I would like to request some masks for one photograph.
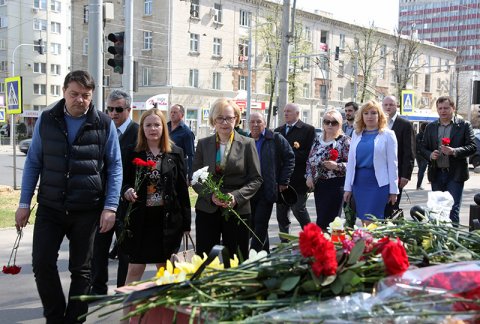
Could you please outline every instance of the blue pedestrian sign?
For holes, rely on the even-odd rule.
[[[412,90],[402,90],[402,96],[401,105],[400,110],[401,108],[400,114],[403,115],[413,115],[414,113],[414,91]]]
[[[23,105],[22,104],[22,76],[17,76],[15,77],[5,78],[6,103],[7,111],[10,114],[21,114]]]
[[[0,108],[0,122],[4,122],[6,121],[5,110],[4,108]]]

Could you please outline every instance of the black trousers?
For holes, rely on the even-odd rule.
[[[120,228],[117,226],[105,233],[100,233],[96,231],[92,261],[91,284],[91,293],[93,294],[100,295],[107,294],[108,290],[108,267],[110,246],[111,246],[113,235],[115,233],[117,238],[120,237]],[[117,273],[117,287],[121,287],[124,286],[128,270],[128,257],[122,250],[121,246],[117,245],[118,264]]]
[[[38,291],[42,302],[47,323],[81,323],[77,318],[88,312],[88,303],[77,300],[70,300],[72,296],[84,295],[89,293],[90,279],[90,268],[95,232],[102,210],[97,210],[77,212],[64,212],[53,209],[40,204],[37,210],[33,239],[32,264]],[[65,236],[69,239],[69,261],[68,266],[71,276],[68,302],[66,300],[63,292],[57,265],[58,254],[62,242]]]
[[[273,203],[266,200],[263,194],[263,189],[259,189],[261,190],[251,199],[252,218],[251,222],[253,230],[258,239],[254,236],[250,234],[251,240],[251,249],[258,251],[256,252],[263,250],[269,252],[269,243],[268,228],[269,222],[273,208]]]
[[[196,214],[195,222],[196,230],[196,238],[197,248],[196,254],[201,256],[205,251],[206,255],[210,252],[214,245],[221,244],[226,247],[227,247],[231,257],[236,253],[238,257],[239,250],[245,260],[248,258],[248,251],[249,231],[245,225],[237,219],[235,215],[230,214],[227,221],[226,217],[222,213],[222,209],[219,208],[216,212],[212,213],[203,212],[197,209],[195,210]],[[249,223],[250,214],[245,215],[240,215],[245,222]]]
[[[317,218],[316,219],[316,224],[326,233],[330,223],[333,222],[336,217],[341,215],[341,211],[343,199],[345,177],[334,177],[336,178],[324,179],[318,179],[314,190],[314,194]]]

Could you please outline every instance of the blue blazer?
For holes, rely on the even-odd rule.
[[[379,132],[374,141],[374,154],[373,161],[376,180],[380,186],[389,185],[389,194],[399,194],[398,183],[398,170],[397,147],[397,142],[395,134],[392,130],[385,128]],[[362,137],[362,133],[358,133],[354,132],[351,143],[348,159],[344,189],[346,192],[351,192],[355,177],[356,161],[356,152],[358,144]]]

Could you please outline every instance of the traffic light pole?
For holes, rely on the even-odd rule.
[[[133,101],[133,81],[134,77],[133,58],[133,6],[134,0],[125,0],[125,21],[124,54],[124,72],[122,77],[122,81],[125,91],[129,94]]]
[[[103,31],[103,0],[89,0],[89,12],[88,35],[89,44],[88,49],[88,70],[96,82],[96,90],[93,94],[93,102],[97,109],[103,111],[104,102],[103,97],[103,33],[98,31]]]

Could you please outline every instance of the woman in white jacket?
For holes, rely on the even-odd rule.
[[[386,202],[395,204],[399,192],[398,181],[397,139],[394,132],[388,129],[386,117],[379,103],[373,100],[365,103],[356,114],[355,121],[355,131],[353,135],[349,152],[344,189],[344,201],[349,202],[353,194],[355,200],[357,216],[366,224],[370,223],[373,218],[383,219]]]

